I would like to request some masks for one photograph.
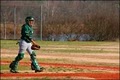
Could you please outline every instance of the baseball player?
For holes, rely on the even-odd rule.
[[[19,61],[23,59],[24,58],[24,54],[26,50],[29,54],[31,59],[31,69],[34,70],[36,71],[34,72],[42,72],[43,70],[43,68],[39,66],[37,60],[36,59],[36,55],[34,51],[34,50],[31,49],[32,44],[37,45],[38,45],[32,38],[33,30],[32,26],[34,25],[34,18],[30,16],[26,17],[25,21],[26,23],[22,26],[21,33],[21,38],[19,44],[19,50],[18,54],[15,59],[15,60],[11,62],[9,66],[10,70],[10,72],[14,73],[18,73],[17,69]]]

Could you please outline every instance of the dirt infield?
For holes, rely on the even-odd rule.
[[[77,65],[73,64],[67,64],[53,63],[40,63],[40,65],[44,66],[48,66],[61,67],[75,68],[89,69],[98,70],[107,70],[105,71],[109,70],[114,71],[119,71],[119,67],[115,67],[103,66],[91,66],[83,65],[79,65],[75,64]],[[20,62],[21,65],[26,66],[30,66],[30,62]],[[10,61],[1,61],[1,65],[8,64],[10,64]]]
[[[79,77],[76,79],[81,78],[85,77],[84,78],[86,77],[87,79],[91,79],[104,80],[102,79],[106,80],[104,79],[110,80],[108,79],[113,80],[118,80],[119,78],[119,74],[117,73],[16,73],[18,74],[10,73],[5,73],[0,75],[2,76],[0,77],[23,77],[21,78],[28,77],[28,78],[31,77],[29,78],[34,77],[40,77],[38,78],[43,77],[47,77],[45,76],[50,77],[54,78],[53,77],[55,78],[64,77],[68,76],[69,77]]]
[[[85,73],[77,72],[79,73],[71,72],[63,72],[65,73],[57,72],[59,73],[51,72],[44,72],[44,71],[40,73],[35,73],[31,71],[25,72],[21,72],[16,74],[8,72],[7,70],[5,73],[5,71],[1,73],[1,78],[4,78],[2,79],[6,78],[8,79],[9,77],[14,79],[15,78],[21,78],[22,76],[22,80],[24,78],[36,78],[34,77],[38,78],[42,78],[47,77],[54,79],[57,78],[57,79],[69,77],[67,78],[72,79],[86,79],[84,80],[88,79],[99,80],[107,79],[107,80],[109,79],[114,80],[118,80],[119,78],[119,68],[117,67],[112,67],[100,66],[102,67],[98,66],[89,66],[79,65],[67,64],[63,64],[57,63],[59,64],[53,63],[39,63],[43,66],[47,66],[62,67],[77,68],[87,69],[96,70],[101,70],[105,72],[97,73]],[[29,66],[30,64],[30,62],[21,62],[19,63],[23,66]],[[10,61],[1,61],[1,65],[6,65],[10,63]],[[113,71],[111,72],[106,72],[108,71]]]

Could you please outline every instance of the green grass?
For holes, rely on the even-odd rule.
[[[59,49],[55,50],[42,50],[42,52],[53,53],[57,53],[57,52],[61,53],[59,52],[64,53],[62,52],[67,53],[111,53],[109,52],[114,53],[118,53],[118,51],[110,51],[98,50],[86,50],[88,49],[84,50],[78,50],[72,49],[70,50],[66,49],[64,50]]]
[[[119,42],[104,42],[90,41],[83,42],[79,41],[80,42],[76,41],[71,42],[69,41],[64,42],[54,41],[55,42],[51,41],[36,41],[41,47],[42,54],[43,53],[59,53],[57,52],[62,53],[118,53],[118,51],[111,51],[107,50],[107,51],[101,48],[92,50],[88,49],[90,48],[80,49],[85,47],[87,46],[89,47],[93,47],[95,48],[101,46],[106,46],[119,45]],[[17,40],[1,40],[1,49],[14,49],[18,50],[18,47],[20,46],[16,45]],[[61,48],[65,48],[66,49],[61,49]],[[51,49],[46,49],[49,48]],[[54,49],[55,48],[57,49]]]
[[[9,68],[9,66],[7,65],[1,65],[0,68],[0,70],[8,70]]]
[[[48,59],[42,58],[37,58],[37,61],[41,63],[41,62],[44,63],[67,63],[65,64],[70,63],[71,63],[71,60],[65,59],[59,59],[55,58],[57,59],[53,59],[47,58]],[[1,58],[1,61],[13,61],[15,59],[11,57],[8,58]],[[30,58],[24,58],[20,61],[25,62],[26,62],[30,61]]]
[[[17,49],[18,45],[16,45],[17,41],[15,40],[1,40],[1,48],[8,49]]]
[[[31,70],[30,66],[25,66],[19,65],[18,68],[18,70],[21,70],[19,71],[24,70],[22,71],[27,70]],[[1,65],[1,68],[0,69],[3,70],[9,70],[9,65],[8,64],[6,65]]]
[[[119,43],[117,42],[104,42],[90,41],[84,41],[86,42],[80,41],[72,41],[74,42],[68,41],[63,42],[57,41],[52,42],[54,41],[39,41],[37,40],[36,42],[43,47],[50,47],[48,46],[53,47],[65,46],[69,47],[74,46],[99,46],[107,44],[112,44],[110,45],[118,44],[119,46]],[[11,48],[15,48],[15,50],[17,46],[18,48],[18,45],[16,45],[17,41],[18,40],[1,40],[1,48],[8,48],[6,49]]]
[[[86,65],[86,64],[90,66],[108,66],[115,67],[119,67],[119,64],[113,63],[104,63],[90,62],[83,62],[85,61],[81,62],[77,62],[72,60],[66,59],[59,59],[55,58],[57,59],[53,59],[47,58],[48,59],[42,58],[37,58],[37,61],[40,63],[55,63],[68,64],[76,64],[74,65],[78,64],[82,65]],[[9,57],[11,58],[1,58],[1,61],[12,61],[15,59],[13,58]],[[25,58],[20,61],[22,62],[27,62],[31,60],[29,58]],[[2,67],[2,69],[7,69],[10,67],[6,66],[8,67]],[[2,66],[2,65],[1,64],[1,66]],[[24,67],[23,66],[23,68],[24,68]]]

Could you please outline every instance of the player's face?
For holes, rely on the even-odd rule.
[[[34,21],[29,21],[29,25],[31,26],[34,26]]]

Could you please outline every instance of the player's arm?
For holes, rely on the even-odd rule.
[[[32,38],[31,41],[33,45],[38,45]]]
[[[32,39],[32,38],[26,35],[27,39],[34,45],[40,46]]]

